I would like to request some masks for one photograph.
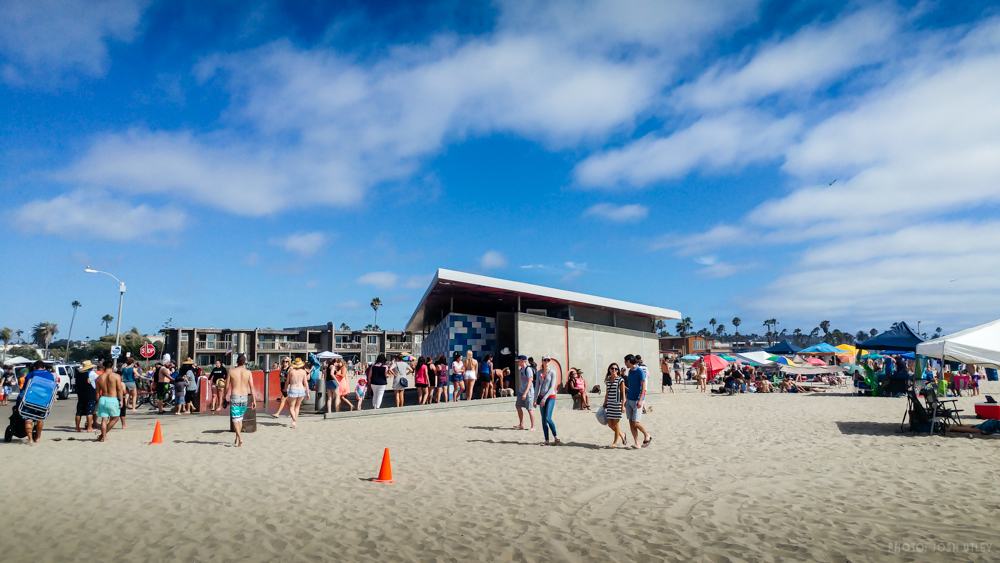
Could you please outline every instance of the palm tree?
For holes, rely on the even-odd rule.
[[[45,350],[45,357],[48,357],[48,348],[51,343],[53,336],[58,333],[57,323],[41,322],[33,328],[32,333],[33,340],[36,344],[43,345]]]
[[[69,331],[67,338],[66,349],[66,356],[68,359],[68,350],[70,345],[73,325],[75,321],[75,317],[77,310],[82,304],[78,301],[74,300],[71,305],[73,308],[73,314]]]
[[[370,305],[375,312],[375,321],[373,326],[377,328],[377,310],[381,307],[382,303],[379,297],[374,297],[371,302]]]
[[[714,317],[709,320],[709,323],[712,327],[714,332],[714,329],[717,323],[717,321]]]
[[[725,332],[725,325],[721,323],[719,323],[715,330],[717,334],[721,337]]]
[[[793,330],[793,338],[797,346],[799,344],[802,335],[802,333],[801,329],[797,328]]]
[[[114,321],[114,317],[109,314],[106,314],[106,315],[102,317],[102,324],[105,324],[106,328],[106,335],[107,335],[109,328],[110,323]]]
[[[340,328],[340,330],[345,331],[349,331],[351,330],[349,326],[345,323],[341,323]]]
[[[867,339],[867,335],[864,331],[860,330],[856,333],[855,337],[856,341],[860,343],[861,342]]]
[[[15,335],[17,336],[19,342],[22,344],[24,343],[22,336],[24,331],[20,329],[19,329],[15,331]]]
[[[941,327],[937,327],[935,330],[935,333],[933,334],[933,338],[937,338],[941,337],[942,333],[942,329]]]
[[[826,320],[823,320],[819,325],[820,329],[823,331],[824,335],[824,339],[826,339],[826,335],[829,335],[830,321]]]
[[[682,337],[686,337],[688,333],[693,327],[693,323],[691,317],[687,317],[677,322],[675,327],[678,334]]]
[[[2,340],[4,344],[3,357],[0,363],[5,362],[6,358],[6,349],[9,342],[12,336],[12,329],[6,327],[1,329],[0,330],[0,340]]]
[[[820,328],[818,327],[814,327],[810,333],[809,336],[810,340],[817,339],[820,332]]]
[[[735,335],[735,336],[739,336],[738,328],[742,322],[740,318],[738,317],[734,317],[732,321],[731,321],[734,327]]]
[[[771,338],[774,334],[774,328],[778,323],[777,319],[772,318],[772,319],[765,320],[762,324],[768,328],[768,332],[766,334],[769,346],[771,343]]]
[[[871,337],[875,337],[878,333],[878,330],[874,328],[872,328],[869,332],[871,336]]]

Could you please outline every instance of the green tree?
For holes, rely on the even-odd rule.
[[[682,337],[686,337],[688,333],[693,327],[693,322],[690,316],[685,318],[677,322],[675,327],[678,334]]]
[[[878,333],[878,330],[874,328],[872,328],[869,332],[871,336],[871,337],[875,337]]]
[[[740,318],[738,317],[734,317],[731,322],[734,327],[735,336],[739,336],[738,328],[742,322]]]
[[[0,360],[0,364],[1,363],[6,360],[6,348],[12,336],[12,329],[6,327],[1,329],[0,330],[0,341],[3,341],[4,346],[4,350],[2,360]]]
[[[114,317],[109,314],[106,314],[106,315],[102,317],[102,324],[104,324],[106,328],[106,334],[104,335],[107,335],[111,321],[112,323],[114,319]]]
[[[860,343],[867,339],[867,335],[864,331],[860,330],[855,334],[855,337],[856,341]]]
[[[377,313],[378,309],[382,306],[382,300],[378,297],[374,297],[371,302],[370,305],[373,309],[375,313],[373,326],[377,327]]]
[[[352,329],[345,323],[341,323],[340,328],[341,331],[349,331]]]
[[[15,330],[15,335],[16,335],[19,342],[23,344],[24,342],[22,336],[24,331],[20,329]]]
[[[721,323],[719,323],[715,328],[716,332],[720,337],[724,335],[725,333],[725,325]]]
[[[711,318],[709,321],[709,325],[711,326],[713,331],[718,322],[715,318]]]
[[[935,330],[935,333],[931,336],[934,338],[940,338],[942,334],[942,328],[938,326]]]
[[[33,360],[41,359],[35,348],[28,346],[21,345],[12,347],[9,351],[10,356],[13,357],[19,356]]]
[[[797,328],[792,332],[795,343],[798,346],[802,336],[802,332],[801,329]]]
[[[822,330],[824,334],[824,338],[829,334],[830,322],[831,321],[825,320],[819,324],[820,329]]]

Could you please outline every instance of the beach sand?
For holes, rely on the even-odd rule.
[[[41,445],[0,444],[0,467],[5,493],[0,518],[0,559],[6,562],[67,561],[527,561],[926,561],[930,560],[989,561],[1000,559],[1000,533],[997,461],[1000,439],[898,434],[906,399],[875,399],[831,394],[712,396],[686,392],[660,397],[643,421],[655,437],[649,449],[637,451],[606,450],[612,434],[588,412],[557,410],[554,419],[565,446],[542,448],[540,432],[515,431],[515,412],[450,412],[327,420],[305,416],[297,429],[287,428],[288,420],[260,419],[258,432],[246,436],[244,448],[234,449],[224,416],[162,416],[164,445],[148,446],[156,417],[146,411],[129,417],[131,430],[112,432],[109,444],[97,444],[67,430],[74,401],[59,402]],[[373,483],[385,448],[390,448],[395,484]],[[960,399],[968,416],[979,399]],[[986,392],[1000,391],[992,382]]]

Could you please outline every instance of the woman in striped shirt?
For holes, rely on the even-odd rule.
[[[624,380],[620,373],[619,367],[616,363],[612,363],[609,367],[606,376],[606,394],[604,404],[608,426],[615,432],[615,437],[613,442],[608,448],[618,448],[617,444],[619,437],[621,437],[623,446],[626,445],[626,437],[619,427],[620,421],[623,417],[622,412],[622,408],[624,397]]]

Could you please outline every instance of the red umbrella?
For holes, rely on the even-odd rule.
[[[820,366],[824,366],[828,365],[821,359],[815,357],[811,357],[806,359],[807,362],[813,365]]]
[[[724,369],[728,364],[729,362],[716,355],[708,355],[703,358],[708,373],[713,376]]]

